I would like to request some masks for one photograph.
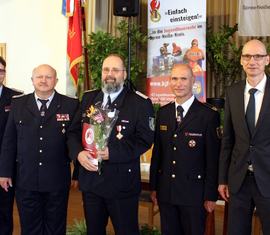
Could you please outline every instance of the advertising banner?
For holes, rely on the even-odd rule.
[[[193,94],[201,101],[206,101],[206,84],[205,86],[206,70],[206,0],[194,0],[190,1],[178,0],[168,0],[164,1],[148,0],[148,50],[147,73],[147,96],[151,99],[153,103],[159,103],[162,105],[166,104],[174,100],[174,95],[171,90],[169,77],[171,70],[174,65],[184,63],[188,64],[192,67],[196,80],[193,90]]]
[[[239,25],[238,34],[241,36],[268,36],[270,35],[270,31],[269,27],[270,23],[270,16],[269,18],[270,10],[270,1],[268,0],[240,0],[239,3],[239,20],[238,18]]]

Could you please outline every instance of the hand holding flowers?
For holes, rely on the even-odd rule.
[[[109,109],[105,109],[101,107],[101,102],[99,102],[93,106],[93,105],[87,110],[86,114],[89,119],[89,123],[83,123],[82,143],[85,149],[91,154],[93,158],[89,160],[95,165],[98,166],[98,171],[101,175],[101,164],[103,160],[101,156],[99,155],[97,151],[101,151],[106,155],[103,150],[108,144],[110,135],[116,121],[118,117],[119,111],[115,109],[112,111]],[[109,149],[104,150],[108,152]]]

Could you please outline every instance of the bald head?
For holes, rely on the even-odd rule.
[[[264,43],[256,39],[250,41],[245,44],[242,51],[241,64],[243,68],[246,73],[248,83],[253,87],[255,87],[260,83],[264,76],[265,72],[264,73],[265,68],[269,63],[269,56],[267,55],[267,51],[265,46]]]
[[[192,78],[193,76],[193,72],[191,67],[187,64],[178,64],[174,66],[171,71],[171,75],[173,74],[174,70],[185,70],[189,73]]]
[[[32,76],[33,78],[35,75],[35,71],[39,71],[43,69],[48,69],[46,70],[51,71],[52,75],[53,73],[55,77],[57,77],[57,73],[55,69],[51,66],[47,64],[43,64],[41,65],[40,65],[37,67],[33,69]]]
[[[53,94],[54,90],[55,87],[58,81],[57,76],[56,70],[52,67],[50,65],[44,64],[39,66],[33,70],[33,74],[31,79],[34,87],[35,88],[35,92],[39,98],[43,99],[47,99],[48,98]]]

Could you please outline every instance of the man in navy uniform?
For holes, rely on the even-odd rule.
[[[155,205],[159,205],[161,220],[161,230],[162,234],[171,235],[204,235],[206,224],[206,212],[212,212],[215,208],[215,203],[218,197],[218,163],[220,147],[220,137],[219,133],[220,121],[218,112],[211,109],[197,100],[192,93],[192,88],[195,81],[191,67],[185,64],[180,64],[173,67],[170,78],[171,88],[176,97],[175,102],[172,102],[159,109],[157,116],[155,136],[153,153],[151,161],[150,176],[150,182],[151,198]]]
[[[138,206],[139,196],[141,189],[140,166],[140,155],[149,149],[153,143],[154,133],[154,113],[151,100],[146,97],[142,97],[127,89],[124,85],[124,81],[127,75],[123,58],[118,55],[110,55],[104,60],[102,70],[102,90],[96,90],[85,93],[82,99],[80,107],[70,127],[68,134],[68,145],[70,156],[74,162],[80,163],[79,174],[79,188],[82,192],[87,228],[87,234],[96,235],[106,235],[106,226],[108,222],[108,217],[110,216],[114,229],[116,235],[139,235],[138,216]],[[92,157],[89,152],[84,150],[82,143],[82,129],[84,123],[89,123],[89,119],[86,114],[91,105],[95,105],[99,101],[103,102],[104,106],[107,104],[107,97],[110,97],[111,102],[110,109],[116,109],[120,111],[117,121],[112,130],[108,146],[102,151],[97,152],[102,158],[101,174],[98,173],[98,167],[89,161]]]
[[[66,145],[66,133],[79,104],[77,99],[67,97],[56,92],[54,89],[58,81],[57,75],[55,69],[48,65],[44,64],[39,66],[33,70],[32,82],[35,89],[34,93],[18,97],[12,99],[11,109],[4,136],[0,161],[0,185],[8,192],[13,185],[12,178],[14,160],[17,160],[16,188],[15,193],[20,219],[22,235],[40,234],[45,235],[51,234],[58,235],[65,235],[66,231],[66,221],[69,190],[71,181],[70,162]]]
[[[0,55],[0,152],[1,154],[1,149],[5,128],[10,110],[11,106],[11,102],[12,96],[21,94],[22,93],[11,89],[4,86],[3,83],[6,73],[6,62]],[[14,196],[14,192],[13,188],[10,189],[7,194],[4,189],[0,188],[0,227],[1,235],[12,235],[13,229],[13,208]]]

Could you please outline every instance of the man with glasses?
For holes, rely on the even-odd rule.
[[[270,130],[270,77],[264,73],[265,68],[269,63],[269,56],[267,53],[265,45],[259,40],[251,40],[244,45],[241,58],[241,63],[246,74],[246,79],[226,89],[225,113],[219,169],[219,193],[229,204],[228,231],[228,235],[242,235],[251,234],[252,220],[253,211],[255,207],[261,222],[263,234],[270,235],[270,140],[269,136]]]
[[[1,149],[5,128],[10,110],[11,106],[11,102],[12,96],[22,94],[22,93],[11,89],[4,86],[3,83],[6,73],[6,62],[0,55],[0,152],[1,154]],[[12,235],[13,229],[13,209],[14,193],[14,189],[12,188],[7,192],[3,189],[0,186],[0,233],[3,235]]]
[[[83,96],[79,110],[77,112],[68,132],[68,146],[71,159],[79,165],[79,188],[82,192],[85,215],[87,227],[87,234],[96,235],[106,235],[106,227],[110,216],[114,229],[116,235],[139,235],[138,216],[138,206],[139,196],[141,189],[140,166],[140,155],[147,151],[152,145],[154,136],[154,112],[151,100],[146,97],[142,97],[127,89],[124,84],[127,74],[123,58],[118,55],[114,54],[109,56],[103,61],[102,72],[102,90],[95,90],[86,92]],[[98,167],[91,162],[92,157],[90,153],[84,150],[82,143],[82,129],[83,123],[89,123],[89,119],[85,113],[88,109],[99,101],[103,103],[103,107],[120,111],[116,123],[113,127],[108,145],[104,150],[96,152],[103,158],[102,164],[101,175],[98,171]]]

